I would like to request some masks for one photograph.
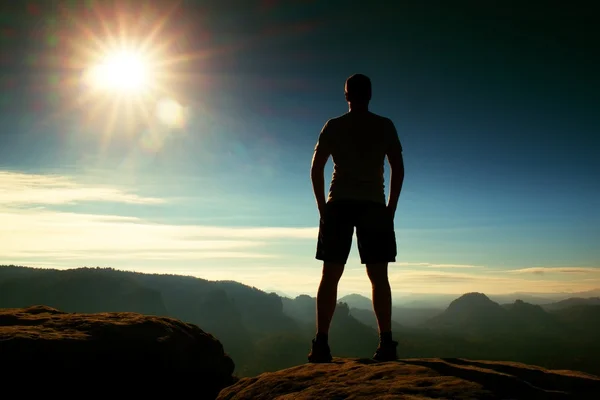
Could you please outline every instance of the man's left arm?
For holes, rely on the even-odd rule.
[[[391,119],[388,124],[387,135],[387,146],[386,153],[390,167],[390,190],[387,208],[393,217],[396,211],[399,198],[402,189],[405,173],[403,157],[403,149],[401,144],[395,127]]]

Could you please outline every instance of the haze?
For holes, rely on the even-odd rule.
[[[411,293],[575,293],[600,288],[599,88],[596,42],[586,32],[586,21],[564,21],[565,10],[550,10],[539,20],[537,7],[521,4],[495,8],[473,5],[464,9],[443,5],[437,14],[424,5],[356,5],[340,1],[249,1],[233,8],[217,2],[182,3],[178,6],[113,7],[97,1],[77,8],[3,6],[0,120],[0,263],[62,269],[86,266],[102,266],[131,271],[189,275],[211,280],[233,280],[262,289],[294,295],[316,293],[321,265],[314,258],[318,218],[309,179],[309,164],[318,134],[326,119],[346,112],[342,84],[351,73],[366,73],[373,81],[373,110],[394,119],[404,148],[406,179],[396,215],[398,262],[390,266],[390,281],[396,298]],[[97,90],[83,84],[82,72],[122,45],[144,50],[153,79],[134,91]],[[370,294],[370,285],[354,248],[338,294]],[[360,20],[367,21],[357,33],[351,27]],[[132,76],[115,82],[131,83]]]

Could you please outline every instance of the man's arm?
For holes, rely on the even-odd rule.
[[[329,157],[331,153],[328,145],[326,133],[327,123],[321,132],[319,139],[316,145],[312,160],[311,169],[311,180],[314,194],[320,216],[323,216],[326,202],[325,192],[324,169]]]
[[[391,126],[389,134],[389,139],[387,152],[387,156],[390,167],[390,190],[388,202],[388,208],[394,216],[396,210],[404,179],[405,172],[402,151],[402,147],[395,127],[391,121],[390,122]]]

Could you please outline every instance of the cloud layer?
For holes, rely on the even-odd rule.
[[[87,185],[79,183],[68,177],[56,175],[28,174],[15,172],[0,171],[0,206],[48,205],[71,204],[90,201],[135,204],[160,204],[165,202],[163,199],[139,196],[113,187],[96,185]]]
[[[87,212],[64,211],[77,204],[80,211],[87,202],[109,202],[129,205],[170,207],[169,199],[142,196],[133,191],[111,186],[85,184],[66,176],[0,171],[0,262],[56,268],[101,265],[144,272],[173,273],[198,276],[207,279],[232,279],[264,289],[276,287],[285,292],[315,294],[320,276],[321,265],[314,257],[314,245],[317,235],[318,227],[218,226],[187,224],[158,223],[149,219],[120,214],[104,215]],[[390,266],[390,279],[394,293],[462,293],[472,291],[482,291],[490,294],[513,292],[545,292],[586,290],[600,286],[600,269],[593,266],[540,266],[516,269],[498,269],[480,265],[399,260]],[[340,295],[352,292],[370,294],[370,284],[354,247],[339,289]]]
[[[268,252],[267,240],[292,239],[315,239],[317,228],[253,227],[232,227],[162,224],[140,218],[124,215],[103,215],[53,210],[51,206],[103,201],[125,204],[149,205],[166,203],[165,199],[145,197],[113,187],[82,184],[71,178],[62,176],[18,173],[0,171],[0,235],[3,239],[0,243],[0,252],[5,259],[16,260],[82,260],[91,260],[95,262],[136,258],[140,260],[196,260],[220,258],[275,258],[275,254]]]

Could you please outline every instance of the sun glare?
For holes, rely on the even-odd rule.
[[[202,73],[200,60],[204,61],[214,54],[220,54],[220,49],[196,49],[187,39],[188,32],[181,28],[184,11],[180,2],[142,2],[147,4],[141,8],[134,2],[91,2],[86,8],[85,18],[74,8],[62,7],[61,12],[72,24],[70,34],[65,36],[64,46],[58,54],[67,61],[71,72],[60,89],[64,92],[64,102],[56,114],[58,118],[71,114],[82,127],[88,127],[102,137],[98,152],[108,151],[113,140],[138,140],[147,130],[161,138],[187,132],[193,112],[190,107],[190,85],[199,86],[206,77],[206,73]],[[154,152],[164,140],[159,140],[152,148]]]
[[[107,55],[101,63],[91,68],[89,76],[89,82],[95,89],[134,92],[138,92],[147,88],[150,84],[149,77],[148,64],[141,55],[127,51],[120,51]]]

